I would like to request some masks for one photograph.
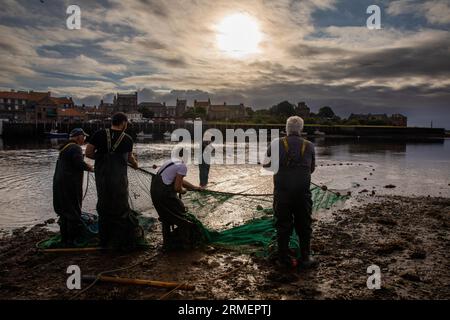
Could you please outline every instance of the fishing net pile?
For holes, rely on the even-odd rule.
[[[258,191],[224,192],[216,190],[209,190],[189,192],[183,196],[183,201],[187,207],[189,219],[197,225],[201,231],[203,244],[226,247],[235,250],[256,252],[264,255],[270,252],[276,243],[276,231],[274,227],[274,220],[272,206],[273,196],[270,189],[265,192]],[[157,221],[150,194],[152,172],[144,170],[134,170],[130,168],[128,172],[129,186],[129,202],[132,209],[140,215],[139,219],[141,224],[145,224],[146,230]],[[84,219],[87,226],[94,231],[96,222],[95,215],[96,193],[94,174],[88,174],[85,178],[85,191],[83,203]],[[347,197],[312,184],[311,189],[313,201],[313,212],[329,209],[339,203],[345,201]],[[40,247],[45,248],[52,247],[57,241],[57,237],[51,241],[44,242]],[[291,248],[298,248],[297,238],[294,231],[290,244]]]

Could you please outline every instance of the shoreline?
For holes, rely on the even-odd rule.
[[[370,137],[387,137],[408,139],[410,138],[421,139],[425,137],[434,138],[443,138],[448,137],[445,128],[413,127],[391,126],[357,125],[331,125],[305,124],[304,132],[310,135],[314,135],[317,131],[321,131],[319,137],[326,136]],[[14,138],[21,137],[25,138],[34,137],[45,137],[45,133],[49,131],[52,127],[52,123],[5,123],[3,127],[3,138]],[[183,121],[177,123],[164,122],[148,123],[134,123],[129,132],[132,136],[136,136],[138,132],[152,133],[154,137],[158,137],[163,138],[165,132],[172,132],[176,129],[187,129],[192,135],[194,132],[194,125]],[[245,131],[248,129],[267,129],[265,130],[277,129],[283,131],[285,130],[285,124],[271,124],[219,122],[210,121],[203,123],[203,129],[217,129],[225,134],[227,129],[242,129]],[[107,123],[95,123],[97,124],[77,122],[79,123],[61,123],[59,128],[61,133],[68,133],[73,129],[79,127],[91,134],[107,125]]]
[[[268,259],[220,248],[209,247],[183,252],[162,253],[161,249],[161,231],[158,223],[149,234],[150,249],[131,253],[100,252],[67,254],[51,254],[38,252],[34,244],[54,233],[39,227],[34,227],[25,233],[19,229],[0,239],[0,299],[71,299],[77,293],[67,289],[66,284],[67,277],[66,270],[69,265],[79,265],[83,274],[93,274],[134,264],[140,262],[137,266],[115,274],[124,277],[166,281],[185,282],[196,286],[196,291],[174,291],[168,299],[209,299],[289,300],[306,299],[450,299],[450,274],[448,266],[450,255],[450,198],[407,197],[395,196],[377,196],[377,201],[356,207],[342,209],[332,213],[330,219],[314,220],[312,248],[320,264],[317,269],[288,273],[276,269]],[[106,299],[160,299],[168,290],[149,287],[98,283],[77,298],[89,300]],[[367,290],[367,268],[374,264],[381,268],[381,290]]]

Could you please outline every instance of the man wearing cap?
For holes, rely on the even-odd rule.
[[[311,225],[312,221],[311,217],[313,204],[310,189],[311,179],[311,175],[315,170],[315,148],[312,143],[301,137],[301,133],[303,129],[304,123],[303,119],[297,116],[294,116],[287,119],[286,126],[287,137],[273,140],[268,153],[270,156],[270,150],[278,150],[278,154],[272,155],[272,162],[276,163],[274,167],[279,169],[274,176],[274,200],[273,204],[275,220],[275,225],[277,232],[277,241],[279,258],[279,262],[283,265],[289,267],[293,267],[297,265],[297,259],[292,254],[289,248],[289,242],[294,229],[299,239],[300,251],[300,267],[307,268],[314,267],[316,263],[311,256],[310,245],[312,230]],[[263,166],[268,167],[267,163]]]
[[[82,197],[83,191],[83,177],[84,171],[93,171],[93,167],[84,161],[81,147],[84,143],[87,135],[81,128],[76,128],[70,134],[70,139],[60,147],[59,154],[53,180],[53,203],[55,212],[59,217],[59,221],[61,237],[62,242],[66,245],[75,245],[83,234],[84,227],[81,220]]]
[[[95,160],[95,174],[97,194],[98,198],[97,205],[97,210],[99,218],[99,229],[100,245],[104,247],[112,247],[116,249],[131,249],[137,246],[142,237],[143,233],[139,225],[135,212],[131,210],[129,203],[128,176],[127,173],[128,167],[128,163],[137,170],[138,164],[133,154],[133,140],[126,132],[128,125],[128,118],[124,113],[120,112],[112,115],[112,124],[111,129],[103,129],[96,132],[90,140],[86,150],[86,156]]]

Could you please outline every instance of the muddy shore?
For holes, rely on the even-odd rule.
[[[51,254],[39,252],[34,245],[53,234],[41,226],[37,226],[26,232],[22,229],[15,230],[12,235],[3,236],[0,240],[0,299],[85,299],[89,300],[106,299],[258,299],[266,300],[295,299],[450,299],[450,198],[414,198],[395,196],[377,197],[375,203],[329,213],[333,218],[314,221],[313,250],[321,265],[315,269],[288,273],[277,270],[269,260],[221,248],[208,247],[187,252],[165,253],[161,251],[161,233],[158,225],[150,233],[151,249],[126,254],[109,252]],[[167,295],[169,290],[149,287],[98,283],[75,297],[77,293],[66,288],[67,270],[68,265],[79,265],[83,274],[97,274],[103,271],[134,265],[132,268],[110,274],[114,276],[186,283],[196,287],[195,291],[175,291]],[[366,284],[368,276],[367,269],[372,264],[381,268],[381,290],[369,290]],[[85,289],[89,283],[83,283]]]

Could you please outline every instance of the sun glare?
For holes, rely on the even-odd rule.
[[[237,13],[226,17],[218,24],[217,31],[217,43],[220,50],[230,56],[236,58],[245,58],[245,57],[259,52],[259,44],[262,39],[262,34],[259,29],[257,21],[249,15],[241,13]]]

